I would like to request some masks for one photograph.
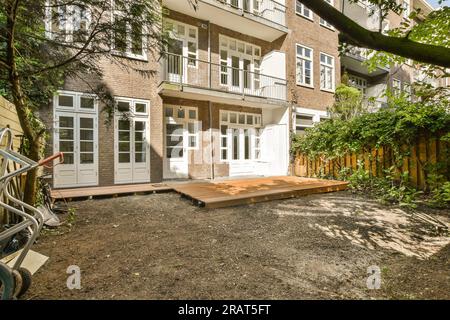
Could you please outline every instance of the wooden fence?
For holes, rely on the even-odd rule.
[[[429,190],[430,173],[439,174],[448,181],[450,180],[450,144],[442,139],[442,134],[434,137],[422,137],[417,140],[416,144],[409,146],[403,146],[401,153],[405,155],[397,163],[392,150],[388,148],[382,148],[369,150],[357,154],[351,153],[339,158],[328,160],[323,157],[318,157],[311,159],[306,156],[301,154],[297,154],[294,165],[294,171],[295,175],[303,177],[322,177],[335,178],[342,177],[344,172],[349,173],[356,171],[359,162],[363,167],[371,176],[380,177],[386,176],[386,169],[393,168],[392,172],[398,180],[401,173],[408,172],[409,176],[410,184],[418,189],[425,190]]]
[[[8,127],[11,129],[13,136],[13,146],[16,151],[20,145],[20,137],[22,134],[22,132],[18,117],[15,110],[15,106],[4,98],[0,96],[0,128]],[[11,222],[8,218],[3,209],[0,209],[0,231],[3,223]],[[20,189],[20,179],[16,179],[13,182],[11,187],[16,189],[16,191]],[[4,142],[6,141],[0,141],[0,148],[5,148]],[[0,156],[0,162],[5,160]],[[3,201],[7,201],[4,198]],[[12,168],[9,169],[12,170]]]

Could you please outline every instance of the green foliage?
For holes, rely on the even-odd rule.
[[[409,145],[413,143],[423,134],[434,134],[438,132],[448,133],[450,126],[450,115],[447,111],[449,106],[446,101],[434,103],[410,102],[405,99],[398,98],[392,102],[391,106],[372,113],[364,113],[346,121],[338,118],[322,121],[312,128],[307,128],[305,136],[293,136],[292,153],[301,152],[311,157],[321,155],[329,159],[334,159],[351,152],[356,153],[380,147],[389,147],[400,157],[401,145]]]
[[[366,194],[370,194],[384,203],[390,203],[397,204],[404,207],[413,208],[417,206],[416,204],[417,196],[422,193],[409,186],[408,187],[409,176],[408,171],[400,175],[400,179],[394,179],[393,174],[393,167],[385,171],[385,177],[374,177],[370,175],[369,171],[365,170],[363,163],[359,161],[356,170],[348,177],[349,185],[352,190]]]
[[[440,186],[432,190],[432,198],[429,203],[434,206],[438,207],[445,208],[450,206],[450,182],[448,181],[446,182]]]
[[[420,9],[414,8],[411,12],[408,19],[403,20],[399,27],[390,30],[386,33],[390,36],[402,38],[404,37],[416,42],[450,48],[450,39],[449,35],[450,25],[450,7],[444,5],[441,9],[433,11],[425,17],[421,17],[422,13]],[[388,67],[395,64],[400,65],[408,63],[408,59],[404,57],[398,56],[387,52],[370,50],[369,58],[365,63],[368,67],[370,71],[374,71],[378,66],[383,66]],[[424,73],[431,77],[435,77],[440,75],[443,77],[449,76],[448,72],[445,68],[434,65],[421,64],[420,67]],[[418,19],[423,21],[417,24]],[[416,23],[411,23],[414,19]]]
[[[332,107],[328,110],[331,117],[337,119],[348,120],[358,115],[362,114],[365,110],[364,106],[362,101],[363,99],[361,92],[357,89],[353,87],[344,84],[340,84],[335,91],[335,102]]]
[[[96,94],[106,107],[105,111],[110,115],[114,106],[111,89],[104,84],[103,79],[102,61],[106,60],[110,63],[128,71],[133,70],[148,78],[157,71],[144,64],[123,59],[121,52],[112,50],[111,46],[113,35],[125,33],[124,25],[132,26],[134,39],[146,39],[142,42],[125,43],[124,46],[140,46],[151,54],[166,41],[165,36],[161,36],[161,14],[159,1],[149,0],[133,0],[131,6],[129,1],[121,0],[110,1],[94,0],[72,0],[68,2],[56,0],[23,0],[18,3],[17,13],[14,20],[14,31],[12,44],[6,35],[11,34],[11,27],[7,19],[13,1],[6,1],[0,8],[0,79],[0,95],[14,102],[15,90],[8,75],[8,68],[15,65],[20,87],[28,113],[26,121],[33,122],[34,130],[39,131],[44,127],[38,116],[37,110],[48,105],[57,90],[63,88],[65,80],[76,80],[85,85],[84,91]],[[86,29],[80,28],[72,32],[59,28],[60,21],[76,19],[82,10],[89,13],[90,21]],[[114,10],[120,10],[123,16],[119,23],[111,18],[110,13]],[[15,52],[14,61],[10,61],[8,54],[8,46],[12,46]],[[54,27],[50,30],[45,25],[46,21]]]
[[[390,98],[390,107],[381,109],[373,113],[363,113],[346,120],[339,118],[332,118],[319,123],[315,127],[307,129],[304,136],[294,135],[292,141],[292,154],[302,153],[312,159],[319,157],[326,161],[338,159],[350,153],[366,153],[373,149],[382,147],[393,151],[393,166],[384,172],[383,177],[374,177],[369,172],[364,170],[363,162],[359,161],[356,171],[349,168],[341,167],[337,178],[350,181],[352,189],[373,195],[384,202],[395,203],[403,206],[414,207],[417,197],[422,193],[409,186],[409,180],[408,172],[398,173],[402,167],[403,159],[409,153],[402,146],[415,145],[420,136],[434,136],[438,134],[443,136],[442,140],[448,139],[450,126],[450,114],[448,110],[448,101],[444,100],[439,101],[427,100],[411,102],[400,96]],[[442,162],[433,165],[425,164],[424,171],[431,197],[429,204],[440,207],[449,206],[450,184],[442,174]],[[398,172],[396,177],[393,172]]]

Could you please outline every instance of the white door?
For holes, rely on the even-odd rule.
[[[287,125],[282,124],[280,125],[269,125],[265,127],[261,138],[262,160],[267,163],[267,175],[277,176],[280,175],[287,175],[288,171],[289,156],[288,149],[289,144],[288,139]]]
[[[254,128],[230,128],[231,154],[231,158],[229,167],[230,172],[230,176],[248,176],[257,174],[256,165],[255,167],[256,162],[252,158],[252,142],[255,130]]]
[[[54,140],[54,148],[55,152],[64,152],[64,163],[54,168],[54,183],[55,187],[66,187],[93,186],[98,184],[98,144],[97,115],[93,114],[86,114],[63,112],[56,112],[55,117],[56,118]]]
[[[124,119],[120,117],[116,117],[115,126],[115,184],[128,183],[142,183],[150,181],[149,150],[149,135],[148,120],[144,118],[134,118]]]
[[[187,142],[187,132],[186,123],[181,121],[170,121],[165,124],[165,152],[163,173],[164,179],[188,178],[188,165]]]

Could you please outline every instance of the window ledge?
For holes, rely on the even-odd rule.
[[[310,21],[310,22],[314,22],[314,17],[308,17],[297,12],[296,11],[296,15]]]
[[[148,62],[148,59],[146,55],[138,55],[127,52],[123,52],[115,50],[112,50],[111,53],[112,55],[124,58],[129,59],[146,62]]]
[[[310,85],[297,83],[297,86],[304,87],[310,89],[314,89],[314,85]]]
[[[320,26],[325,28],[331,31],[335,32],[337,30],[333,27],[330,27],[326,25],[322,24],[320,24]]]
[[[334,93],[335,93],[335,89],[329,89],[321,88],[320,90],[325,92]]]

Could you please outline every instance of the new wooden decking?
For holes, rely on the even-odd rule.
[[[173,189],[185,197],[190,199],[197,205],[209,208],[216,208],[233,206],[275,200],[291,198],[311,194],[332,192],[345,190],[348,184],[347,182],[285,176],[275,177],[231,180],[216,182],[210,182],[191,184],[182,184],[172,185]]]
[[[82,198],[92,198],[106,196],[112,196],[132,194],[143,194],[160,192],[171,191],[174,189],[168,185],[164,183],[155,183],[153,184],[145,184],[123,185],[119,185],[104,187],[87,187],[83,188],[61,189],[52,189],[51,193],[51,197],[55,200],[70,200]]]
[[[196,181],[159,183],[151,184],[120,185],[105,187],[94,187],[67,189],[58,189],[52,190],[51,195],[54,200],[62,200],[89,199],[97,197],[125,195],[130,194],[143,194],[160,192],[175,191],[184,197],[190,199],[195,205],[202,206],[209,208],[217,208],[248,204],[266,201],[292,198],[304,195],[322,193],[346,190],[348,182],[315,179],[286,176],[280,176],[278,177],[254,178],[200,182]]]

